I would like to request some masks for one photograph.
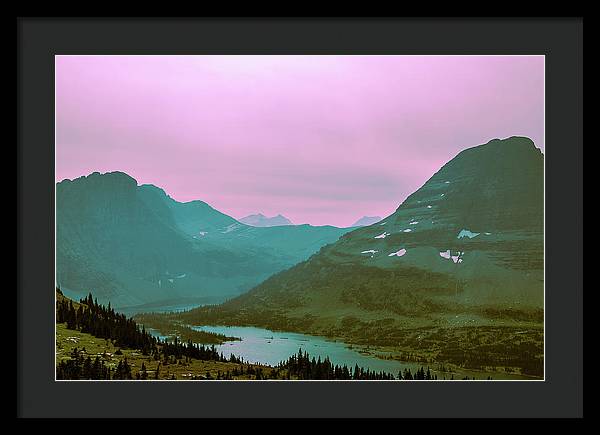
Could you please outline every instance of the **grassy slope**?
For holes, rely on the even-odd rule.
[[[178,379],[206,378],[207,377],[216,378],[219,372],[222,374],[244,367],[244,372],[247,372],[248,367],[260,368],[264,374],[268,374],[275,370],[271,367],[257,364],[239,364],[226,362],[193,360],[186,362],[182,360],[174,364],[166,364],[162,361],[155,361],[151,356],[145,355],[135,349],[117,348],[110,340],[100,339],[90,334],[66,328],[66,324],[58,323],[56,327],[56,364],[65,359],[69,359],[74,348],[78,349],[84,356],[88,356],[94,359],[98,356],[108,367],[115,368],[121,360],[127,359],[132,368],[132,375],[140,372],[142,363],[145,364],[149,379],[154,379],[156,369],[159,368],[159,379],[166,380],[172,379],[173,375]],[[252,375],[245,374],[232,377],[236,379],[253,379]],[[65,296],[56,291],[56,301],[69,300]],[[78,309],[81,304],[72,300],[74,308]],[[206,336],[202,336],[201,342],[206,342]],[[213,335],[218,338],[217,334],[206,333],[206,335]],[[285,376],[285,371],[281,371],[280,376]],[[114,354],[120,349],[121,355]],[[215,342],[212,338],[207,342]]]
[[[65,324],[56,324],[56,363],[64,359],[69,359],[71,353],[74,348],[80,349],[86,356],[90,356],[93,360],[97,355],[110,367],[115,368],[121,360],[127,358],[128,363],[132,366],[132,374],[134,375],[140,371],[142,363],[145,364],[149,379],[153,379],[157,368],[160,363],[159,374],[159,379],[170,380],[174,374],[176,379],[190,379],[194,376],[204,378],[209,373],[212,378],[216,378],[219,371],[223,374],[236,368],[240,368],[241,364],[224,362],[191,360],[187,364],[183,359],[181,363],[165,365],[163,361],[155,361],[149,356],[145,356],[133,349],[121,349],[122,355],[115,355],[117,349],[110,341],[97,338],[89,334],[67,329]],[[252,364],[255,368],[261,367],[264,373],[270,373],[273,369],[267,366]],[[245,375],[234,377],[236,379],[253,379],[252,375]],[[249,366],[244,363],[244,367]]]

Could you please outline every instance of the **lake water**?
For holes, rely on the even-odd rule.
[[[323,359],[328,356],[332,363],[339,365],[346,365],[352,368],[356,365],[376,371],[383,371],[396,375],[400,369],[409,368],[414,372],[417,366],[392,360],[387,360],[361,354],[356,350],[349,348],[345,343],[330,341],[322,337],[306,335],[297,333],[271,331],[266,329],[253,327],[217,326],[192,326],[193,329],[222,334],[229,336],[238,337],[242,340],[227,342],[215,347],[226,356],[233,354],[239,357],[243,357],[245,361],[272,365],[276,365],[293,354],[297,354],[299,349],[308,352],[309,356]]]
[[[254,327],[218,326],[191,326],[193,329],[241,338],[241,341],[232,341],[219,345],[215,345],[216,349],[227,357],[233,354],[247,362],[267,364],[273,366],[287,359],[301,349],[312,357],[323,359],[327,356],[336,365],[346,365],[351,369],[357,364],[361,367],[375,371],[384,371],[397,376],[398,372],[407,368],[414,374],[422,365],[427,369],[427,364],[405,362],[389,359],[384,359],[361,353],[359,348],[351,348],[345,343],[338,341],[331,341],[323,337],[307,335],[298,333],[275,331]],[[495,379],[509,379],[516,380],[532,378],[522,375],[494,372],[487,373],[471,370],[461,369],[454,373],[455,379],[460,379],[465,376],[478,379],[487,379],[488,375]],[[452,374],[435,371],[436,364],[430,367],[432,373],[437,375],[440,380],[444,378],[449,379]],[[157,331],[149,330],[153,335],[165,339]]]

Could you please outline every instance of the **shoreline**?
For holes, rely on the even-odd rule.
[[[471,377],[482,378],[476,380],[488,380],[483,377],[490,376],[492,381],[496,380],[501,381],[507,380],[511,381],[544,380],[544,376],[539,376],[529,375],[514,371],[505,371],[490,369],[484,370],[473,368],[465,368],[453,363],[433,360],[434,361],[408,360],[397,357],[399,352],[419,352],[413,349],[390,348],[385,346],[359,344],[353,343],[346,338],[341,336],[329,336],[313,334],[301,331],[274,329],[253,325],[247,325],[205,324],[201,325],[187,324],[190,328],[199,327],[233,327],[262,329],[266,331],[280,333],[301,334],[334,343],[342,343],[346,349],[352,350],[366,357],[387,361],[394,361],[409,366],[415,370],[422,367],[428,368],[439,377],[450,376],[461,379],[466,376]],[[235,337],[239,340],[228,340],[231,341],[245,340],[243,338]],[[446,370],[439,370],[440,365]]]

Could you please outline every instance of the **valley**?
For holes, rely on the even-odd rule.
[[[436,172],[388,217],[374,217],[355,228],[318,227],[292,224],[253,226],[239,222],[199,200],[180,204],[155,185],[141,185],[124,173],[95,174],[57,184],[57,281],[66,294],[74,300],[92,290],[102,304],[108,302],[158,337],[216,345],[226,354],[233,349],[269,367],[296,350],[289,347],[290,339],[315,345],[310,351],[339,365],[355,360],[374,370],[398,371],[427,366],[440,379],[451,377],[485,379],[544,379],[544,238],[543,155],[528,138],[512,137],[465,149]]]
[[[370,346],[391,352],[394,358],[442,364],[451,363],[466,369],[488,370],[543,377],[543,300],[543,156],[528,138],[512,137],[466,149],[445,165],[419,189],[405,200],[394,213],[378,222],[344,234],[337,242],[324,246],[308,259],[272,276],[246,293],[218,305],[210,305],[163,316],[192,325],[218,325],[251,326],[283,331],[291,331],[339,339],[353,345]]]

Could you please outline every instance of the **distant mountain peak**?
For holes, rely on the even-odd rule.
[[[284,216],[280,214],[272,217],[268,217],[260,213],[255,214],[251,214],[240,219],[238,221],[247,225],[258,227],[270,227],[275,226],[294,225],[289,219]]]
[[[353,224],[352,223],[351,227],[357,227],[368,226],[380,221],[382,218],[379,216],[364,216],[359,219]]]

